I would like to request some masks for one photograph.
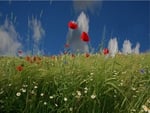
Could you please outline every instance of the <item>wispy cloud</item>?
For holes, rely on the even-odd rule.
[[[67,42],[70,46],[72,51],[75,52],[89,52],[89,48],[87,43],[82,41],[81,41],[80,37],[83,30],[84,31],[88,33],[89,29],[89,20],[84,12],[81,12],[77,20],[78,28],[79,29],[75,30],[69,29],[67,36]]]
[[[140,52],[140,43],[137,43],[135,47],[132,51],[134,54],[139,54]]]
[[[124,40],[123,46],[122,50],[123,54],[127,55],[128,54],[134,53],[135,54],[139,54],[140,52],[140,43],[137,43],[135,47],[135,48],[132,49],[132,42],[131,44],[130,40]]]
[[[16,30],[14,24],[6,18],[4,24],[0,26],[0,55],[14,55],[12,56],[16,55],[18,49],[21,48],[22,45],[21,44],[18,40],[19,36],[19,35]]]
[[[34,41],[33,48],[34,54],[37,54],[41,52],[43,50],[39,50],[39,45],[41,40],[45,35],[45,31],[42,26],[41,21],[34,17],[31,18],[33,19],[28,19],[28,23],[29,29],[30,29],[32,33],[31,33],[33,41]]]
[[[132,45],[130,41],[128,40],[124,40],[123,46],[122,50],[123,54],[131,54],[132,52],[132,48],[131,47]]]
[[[37,44],[45,34],[45,30],[43,28],[41,24],[41,21],[36,18],[32,17],[31,21],[29,18],[28,23],[30,30],[31,28],[32,33],[32,37]]]
[[[110,56],[115,57],[115,56],[118,52],[118,43],[117,38],[114,38],[110,39],[108,44],[109,54]]]
[[[80,15],[79,15],[77,20],[78,26],[80,30],[88,33],[89,29],[89,20],[85,13],[83,12],[81,12]]]
[[[102,4],[102,1],[92,0],[83,0],[85,1],[81,0],[83,1],[77,0],[73,0],[73,2],[74,10],[77,12],[85,11],[84,12],[90,11],[89,12],[93,13],[97,10],[101,8]]]

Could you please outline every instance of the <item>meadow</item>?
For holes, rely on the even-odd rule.
[[[145,53],[145,54],[136,55],[134,54],[128,55],[124,55],[118,54],[113,58],[107,58],[103,55],[98,54],[82,55],[72,55],[44,56],[24,57],[21,58],[17,57],[0,57],[0,113],[150,113],[150,59],[150,54]]]

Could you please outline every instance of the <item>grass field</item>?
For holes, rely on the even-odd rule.
[[[130,55],[118,55],[114,58],[105,58],[105,56],[98,54],[89,55],[91,56],[79,55],[72,56],[68,55],[62,55],[58,56],[44,57],[45,56],[31,58],[5,57],[0,57],[0,113],[150,113],[150,54]]]

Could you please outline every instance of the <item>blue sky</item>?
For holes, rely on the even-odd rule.
[[[9,21],[12,21],[14,26],[17,37],[14,41],[16,41],[19,43],[16,48],[19,49],[19,45],[20,44],[22,49],[25,51],[31,50],[36,42],[35,38],[40,38],[37,43],[38,47],[43,50],[45,54],[58,54],[63,51],[66,40],[68,29],[68,23],[71,19],[76,21],[80,13],[81,13],[83,10],[89,19],[89,35],[91,40],[90,42],[93,48],[97,49],[102,37],[104,25],[106,29],[105,36],[106,34],[105,41],[105,47],[107,47],[109,39],[116,36],[119,44],[119,48],[121,51],[122,45],[124,40],[127,39],[131,41],[133,48],[138,41],[141,45],[139,51],[144,52],[150,49],[150,1],[122,1],[124,2],[118,1],[99,1],[79,3],[76,1],[33,1],[29,1],[22,1],[24,2],[14,1],[9,2],[7,1],[0,1],[0,26],[4,26],[4,23],[7,17]],[[39,26],[36,26],[40,29],[38,34],[34,37],[34,33],[32,31],[32,24],[32,20],[36,20],[39,21]],[[27,24],[31,21],[31,26]],[[2,42],[2,38],[0,38],[1,43]],[[1,37],[6,35],[0,35]],[[0,46],[1,48],[5,48]]]

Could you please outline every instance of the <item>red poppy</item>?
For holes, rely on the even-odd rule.
[[[87,53],[86,52],[85,57],[89,57],[90,55],[91,54]]]
[[[69,44],[65,44],[65,48],[69,48],[70,45]]]
[[[75,55],[74,54],[70,55],[73,57],[71,58],[75,58]]]
[[[78,27],[77,23],[73,21],[71,21],[68,23],[68,27],[72,29],[77,29]]]
[[[23,66],[21,65],[20,65],[16,67],[17,72],[18,71],[22,71],[23,70]]]
[[[25,60],[29,62],[31,61],[31,58],[28,56],[26,56]]]
[[[55,60],[57,58],[54,56],[49,57],[53,60]]]
[[[64,51],[64,55],[68,54],[67,53],[67,51]]]
[[[81,36],[81,40],[85,42],[89,42],[90,39],[89,38],[88,34],[86,32],[82,32]]]
[[[22,54],[22,50],[18,50],[18,54]]]
[[[43,60],[39,57],[37,57],[38,61],[39,61]]]
[[[35,61],[36,63],[37,58],[35,55],[33,58],[34,63]]]
[[[103,54],[105,55],[109,53],[109,50],[106,48],[103,49]]]

